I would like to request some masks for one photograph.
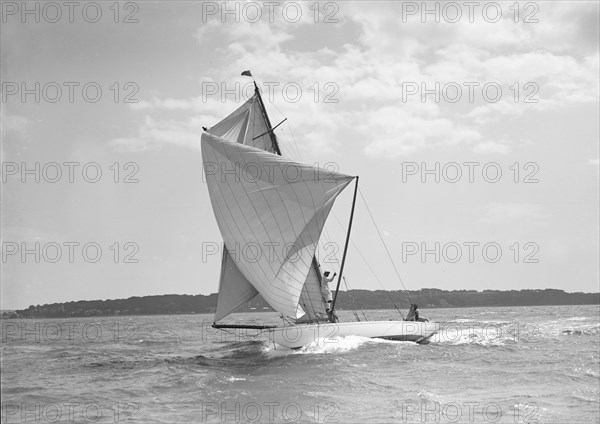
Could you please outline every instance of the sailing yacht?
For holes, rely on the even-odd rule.
[[[254,95],[232,113],[203,133],[201,140],[204,172],[212,206],[224,243],[217,305],[213,327],[219,329],[243,328],[264,331],[273,345],[293,349],[303,347],[316,341],[335,342],[337,338],[349,335],[426,343],[439,329],[438,323],[413,321],[372,321],[338,322],[334,309],[344,268],[356,200],[358,177],[330,171],[283,157],[274,130],[282,123],[272,126],[258,86],[254,81]],[[323,276],[315,252],[327,218],[337,196],[354,181],[354,193],[349,225],[334,298],[329,310],[322,293]],[[259,294],[283,318],[282,325],[227,324],[219,322]],[[248,70],[241,74],[252,77]]]

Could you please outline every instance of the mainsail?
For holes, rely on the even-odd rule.
[[[253,96],[231,114],[209,129],[209,133],[233,142],[249,145],[273,153],[280,154],[279,148],[259,93],[258,89]],[[236,266],[230,266],[233,262],[228,252],[229,248],[226,243],[223,254],[223,266],[221,271],[217,309],[215,321],[220,320],[232,312],[238,307],[255,296],[258,292],[247,289],[252,286],[248,281],[244,281],[244,275],[239,273]],[[313,257],[308,275],[301,293],[299,303],[306,314],[297,320],[297,322],[327,320],[326,307],[321,292],[321,273],[317,259]]]
[[[229,254],[237,266],[229,274],[236,275],[235,282],[244,284],[248,293],[237,300],[249,298],[253,292],[246,287],[249,282],[277,312],[294,319],[301,318],[306,312],[300,304],[300,298],[313,263],[315,250],[326,220],[336,198],[354,177],[291,161],[263,150],[219,137],[205,132],[202,136],[202,155],[207,184],[215,216]],[[228,280],[222,276],[222,286]]]

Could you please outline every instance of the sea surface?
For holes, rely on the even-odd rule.
[[[421,314],[443,325],[439,335],[428,345],[351,337],[323,340],[299,350],[276,349],[254,330],[223,332],[211,329],[212,315],[183,315],[24,320],[2,320],[2,341],[1,356],[2,422],[195,423],[293,422],[312,423],[600,423],[600,310],[598,306],[547,306],[444,309],[422,309]],[[235,322],[278,322],[275,313],[234,314]],[[360,319],[399,319],[398,311],[359,311]],[[340,318],[345,321],[356,319],[351,311],[340,311]]]

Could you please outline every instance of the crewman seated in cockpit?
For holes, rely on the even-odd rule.
[[[408,321],[418,321],[419,316],[417,311],[418,305],[414,304],[411,304],[409,311],[405,320]]]
[[[416,304],[411,304],[410,310],[409,311],[405,320],[408,321],[413,321],[426,322],[430,321],[427,318],[421,317],[420,318],[418,310],[418,305]]]

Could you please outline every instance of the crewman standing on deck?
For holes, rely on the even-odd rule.
[[[333,281],[337,273],[334,273],[332,276],[330,271],[325,271],[322,281],[321,288],[323,298],[326,304],[326,310],[329,315],[331,308],[332,304],[332,300],[333,300],[331,291],[329,287],[329,283]]]

